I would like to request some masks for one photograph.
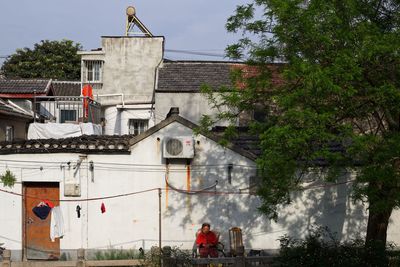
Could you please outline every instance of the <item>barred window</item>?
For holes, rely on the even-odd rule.
[[[101,82],[102,80],[102,72],[103,62],[99,60],[95,60],[97,61],[85,61],[86,75],[86,82]]]
[[[148,126],[148,120],[136,119],[130,119],[129,122],[129,134],[137,135],[142,133],[147,130]]]

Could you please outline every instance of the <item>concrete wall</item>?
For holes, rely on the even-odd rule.
[[[129,105],[124,107],[110,106],[104,108],[104,118],[106,119],[106,123],[104,129],[104,135],[122,135],[129,134],[129,119],[139,119],[148,120],[148,128],[154,126],[154,111],[151,107],[151,105]]]
[[[168,169],[162,156],[162,140],[167,136],[189,136],[193,134],[191,130],[177,123],[173,123],[131,147],[131,155],[87,155],[81,166],[76,179],[81,185],[81,197],[64,197],[64,180],[72,177],[66,162],[71,162],[71,166],[75,165],[79,158],[79,154],[40,154],[0,155],[0,174],[5,171],[6,165],[17,177],[18,181],[14,188],[0,188],[22,194],[22,182],[35,181],[54,181],[60,183],[61,200],[75,200],[71,202],[61,202],[66,230],[64,238],[60,240],[61,248],[64,252],[74,249],[140,248],[148,249],[158,243],[158,195],[157,188],[162,188],[161,208],[162,212],[162,244],[176,246],[188,249],[192,247],[196,231],[205,220],[222,233],[222,240],[228,248],[228,229],[237,226],[243,228],[243,237],[246,248],[266,248],[273,249],[279,247],[278,237],[287,234],[296,237],[304,236],[314,224],[327,225],[342,238],[354,237],[366,231],[366,208],[353,204],[349,197],[350,184],[326,187],[311,179],[307,184],[314,186],[307,190],[293,193],[294,202],[291,206],[281,209],[280,218],[277,222],[272,222],[256,211],[261,202],[258,197],[245,193],[249,185],[249,177],[255,174],[255,163],[248,159],[202,136],[194,136],[196,153],[188,173],[185,160],[170,161]],[[0,229],[0,240],[9,249],[22,251],[22,201],[20,196],[13,195],[0,191],[0,212],[3,220]],[[389,241],[400,242],[400,212],[394,211],[389,229]],[[172,186],[184,190],[199,190],[218,182],[215,193],[197,194],[189,195],[166,187],[166,176]],[[127,194],[141,191],[141,193],[103,200],[83,201],[81,199]],[[233,164],[231,184],[228,179],[228,164]],[[81,218],[77,218],[75,209],[77,204],[81,206]],[[105,204],[107,210],[103,215],[100,211],[101,202]],[[94,162],[94,172],[89,171],[89,161]],[[352,179],[346,176],[342,179]]]
[[[85,60],[101,60],[103,63],[101,90],[98,85],[94,86],[93,94],[95,95],[96,100],[100,102],[103,108],[102,112],[106,121],[105,134],[128,134],[127,124],[129,119],[134,118],[149,117],[149,113],[153,111],[151,104],[154,100],[154,92],[156,76],[156,70],[163,57],[163,53],[164,37],[102,37],[102,51],[79,52],[82,56],[82,63]],[[84,66],[82,65],[82,79],[84,80],[85,70]],[[154,125],[154,120],[149,120],[149,126]],[[117,110],[117,105],[123,105],[124,109],[118,108]],[[150,104],[147,108],[143,108],[143,104]],[[132,107],[132,105],[137,105],[137,107]]]
[[[182,92],[168,93],[156,92],[155,103],[156,123],[160,122],[161,120],[165,119],[165,116],[169,111],[171,107],[179,107],[180,112],[180,116],[181,116],[197,124],[198,124],[203,114],[204,115],[208,115],[214,118],[219,111],[212,108],[207,98],[203,94],[191,92],[189,93]],[[227,121],[221,121],[216,124],[224,127],[230,124]]]
[[[0,142],[5,141],[6,135],[6,127],[9,126],[13,126],[14,128],[14,139],[26,139],[27,133],[27,126],[28,122],[27,121],[19,120],[14,118],[8,119],[10,118],[6,118],[0,117]]]
[[[148,103],[152,101],[155,81],[155,72],[163,57],[163,49],[164,37],[102,37],[102,49],[104,53],[103,88],[101,92],[95,92],[95,94],[109,94],[120,93],[124,94],[125,99],[125,103]],[[103,105],[122,104],[114,102],[116,100],[104,98],[100,101]]]

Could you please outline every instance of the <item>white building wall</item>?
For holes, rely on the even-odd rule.
[[[104,130],[104,135],[122,135],[129,134],[129,120],[131,119],[148,120],[148,128],[154,126],[154,109],[152,109],[151,104],[147,105],[128,105],[123,107],[121,106],[113,106],[105,107],[104,112],[105,123]]]
[[[156,69],[161,62],[163,55],[163,49],[164,37],[102,37],[102,50],[104,54],[103,87],[100,92],[95,92],[95,94],[103,95],[106,94],[124,94],[124,100],[126,104],[139,103],[151,103],[154,90]],[[102,97],[101,100],[102,105],[123,104],[113,98]]]
[[[196,157],[191,161],[190,180],[190,190],[198,190],[213,184],[217,179],[216,193],[189,195],[167,188],[165,178],[167,174],[170,183],[177,188],[187,190],[188,186],[186,161],[170,161],[168,173],[166,163],[162,156],[162,141],[165,136],[189,136],[193,134],[191,130],[178,123],[173,123],[134,145],[130,155],[88,155],[83,161],[76,179],[80,179],[81,197],[64,197],[64,178],[72,177],[67,162],[74,166],[79,159],[80,154],[36,154],[0,155],[0,173],[4,173],[6,166],[17,176],[17,183],[12,189],[0,187],[0,189],[22,194],[21,182],[35,181],[60,182],[61,206],[64,218],[66,230],[64,238],[60,240],[61,250],[73,258],[72,250],[82,247],[89,249],[125,248],[129,249],[142,247],[146,249],[158,244],[158,188],[162,188],[162,244],[176,246],[188,249],[192,247],[196,231],[205,220],[222,233],[222,240],[228,248],[228,229],[234,226],[242,227],[245,247],[274,249],[279,247],[278,237],[287,234],[296,237],[304,236],[314,224],[326,225],[338,233],[339,237],[352,237],[365,231],[366,224],[365,207],[354,206],[349,198],[350,184],[327,187],[313,184],[313,188],[292,194],[294,202],[291,206],[281,209],[280,218],[275,224],[257,212],[257,208],[260,204],[258,197],[248,195],[246,189],[249,184],[249,178],[256,171],[254,162],[202,136],[194,136],[196,147]],[[0,240],[7,248],[18,251],[22,250],[22,197],[0,191],[0,212],[2,219],[0,230]],[[399,242],[400,212],[394,211],[389,229],[389,241]],[[107,199],[84,201],[84,199],[129,194],[134,192],[139,193]],[[233,164],[232,183],[228,182],[228,164]],[[82,206],[81,218],[77,218],[76,205]],[[105,204],[106,212],[102,214],[100,210],[101,203]],[[91,160],[94,164],[94,172],[88,169]],[[72,202],[63,202],[63,200],[76,200]]]

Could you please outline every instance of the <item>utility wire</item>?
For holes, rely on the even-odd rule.
[[[167,52],[176,53],[186,54],[197,55],[206,56],[215,57],[226,58],[226,56],[224,54],[212,53],[189,50],[185,50],[171,49],[166,49],[163,51]]]

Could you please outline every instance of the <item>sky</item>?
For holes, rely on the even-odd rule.
[[[10,55],[18,48],[28,47],[32,48],[34,44],[46,39],[51,40],[69,39],[82,44],[85,51],[100,47],[101,43],[100,37],[110,35],[115,36],[124,35],[125,27],[125,8],[130,5],[135,6],[137,16],[155,36],[165,36],[165,48],[171,50],[181,50],[198,51],[204,53],[210,53],[217,56],[201,56],[179,53],[166,52],[165,57],[171,59],[184,59],[225,60],[222,56],[227,45],[233,43],[239,38],[239,34],[227,33],[225,26],[227,18],[234,13],[237,5],[247,3],[248,0],[114,0],[0,0],[0,57]],[[5,60],[0,58],[0,65]]]

